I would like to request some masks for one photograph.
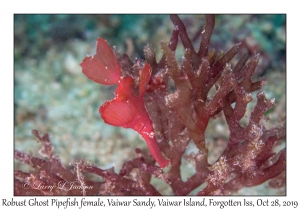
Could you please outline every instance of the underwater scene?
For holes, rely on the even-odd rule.
[[[166,100],[165,105],[170,111],[166,111],[157,103],[160,111],[151,111],[151,101],[157,100],[151,95],[158,91],[167,91],[173,96],[183,80],[191,79],[181,68],[179,77],[169,72],[175,60],[180,67],[188,57],[187,49],[188,43],[197,51],[209,28],[204,14],[178,14],[186,29],[185,35],[183,28],[174,29],[174,24],[168,15],[158,14],[102,14],[98,15],[86,14],[14,14],[14,101],[15,195],[198,195],[245,195],[286,195],[286,177],[285,162],[282,158],[281,173],[271,176],[261,183],[257,181],[250,184],[240,181],[241,187],[226,187],[241,173],[248,173],[249,167],[244,165],[239,169],[232,168],[236,163],[230,163],[231,153],[225,154],[226,148],[230,147],[229,141],[232,137],[228,120],[224,113],[225,99],[219,101],[221,111],[210,114],[203,132],[204,146],[198,146],[193,140],[193,131],[178,109],[167,103],[173,98],[161,94],[161,100]],[[239,126],[246,128],[251,119],[251,113],[256,108],[258,91],[263,91],[268,104],[274,97],[275,103],[263,111],[259,119],[258,138],[259,143],[255,144],[252,161],[265,158],[264,162],[260,164],[248,163],[259,172],[259,168],[266,168],[280,162],[285,150],[286,103],[286,15],[281,14],[253,15],[225,15],[217,14],[214,18],[214,28],[209,43],[203,56],[212,66],[236,45],[239,52],[227,61],[224,73],[220,73],[219,79],[215,76],[210,77],[216,80],[203,100],[207,106],[226,84],[232,84],[227,91],[236,91],[235,83],[228,79],[226,71],[237,66],[245,53],[249,53],[249,64],[259,56],[259,60],[254,73],[250,75],[252,81],[268,81],[257,88],[250,91],[253,100],[247,102],[245,112],[238,120]],[[126,77],[131,78],[132,82],[129,86],[132,97],[138,97],[138,92],[147,95],[139,98],[138,102],[132,100],[133,107],[142,105],[144,116],[138,119],[149,119],[154,125],[142,124],[154,130],[148,142],[142,134],[143,127],[137,132],[126,120],[131,117],[142,116],[140,109],[119,107],[121,113],[111,120],[103,120],[104,114],[99,113],[100,106],[122,94],[120,80]],[[83,72],[83,59],[93,58],[102,53],[112,58],[122,71],[114,83],[101,85],[89,78],[90,74]],[[70,176],[77,180],[76,171],[77,166],[82,166],[82,182],[95,186],[93,190],[67,192],[59,189],[51,192],[35,189],[30,181],[32,176],[47,183]],[[50,166],[39,168],[37,159],[30,163],[31,157],[36,157],[52,164],[53,159],[62,163],[57,168],[62,167],[67,175],[51,174]],[[170,165],[161,168],[151,150],[153,139],[158,142],[164,157],[170,161]],[[171,158],[170,148],[176,147],[177,136],[188,139],[181,147],[178,163]],[[207,172],[201,177],[197,156],[202,147],[206,157]],[[192,180],[188,188],[182,191],[173,186],[172,170],[180,179],[179,187]],[[204,70],[195,71],[205,65],[201,60],[196,62],[191,61],[196,77],[203,74]],[[162,127],[166,126],[163,138],[159,137],[159,127],[155,123],[158,118],[163,120]],[[127,182],[127,186],[121,187],[104,175],[106,171],[116,177],[116,183]],[[18,188],[25,182],[30,182],[32,191]],[[150,63],[148,79],[143,78],[146,62]],[[166,114],[168,121],[163,121],[166,112],[173,114],[175,119],[174,124]],[[227,165],[221,175],[214,173],[223,164]],[[175,123],[180,123],[180,130],[171,133]],[[239,104],[237,99],[229,104],[232,110]],[[277,139],[268,141],[276,127]],[[168,135],[176,140],[168,140],[165,146],[158,139],[169,139]],[[241,155],[246,150],[241,143],[235,142],[240,147]],[[173,51],[169,40],[178,42]],[[198,106],[196,102],[186,109],[193,109]],[[199,176],[203,180],[198,182],[191,179]],[[119,121],[119,115],[126,116],[123,122]],[[41,136],[47,133],[51,142]],[[222,183],[211,181],[219,177]],[[100,47],[99,38],[105,40]],[[143,187],[130,187],[138,183]],[[143,161],[149,165],[143,169]],[[265,151],[266,157],[258,156]],[[235,80],[242,84],[241,77]],[[98,173],[95,167],[104,170]],[[239,161],[248,157],[246,153]],[[89,169],[87,165],[93,166],[95,170]],[[137,159],[142,162],[129,162]],[[187,106],[182,101],[182,108]],[[186,34],[188,39],[182,41]],[[196,113],[190,115],[194,119]],[[128,112],[134,112],[130,117]],[[145,84],[141,90],[143,80]]]

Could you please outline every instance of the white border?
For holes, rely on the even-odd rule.
[[[16,13],[114,13],[239,13],[287,13],[287,121],[287,170],[288,174],[287,181],[287,197],[279,197],[280,200],[297,200],[299,189],[299,180],[297,176],[300,174],[298,157],[299,151],[299,134],[297,133],[299,120],[299,85],[300,72],[298,63],[299,57],[299,35],[298,28],[299,22],[298,7],[291,2],[254,0],[243,2],[235,0],[233,1],[193,1],[189,0],[174,2],[176,1],[159,1],[155,0],[147,1],[104,1],[75,1],[37,1],[28,0],[24,1],[6,1],[1,3],[1,16],[0,20],[1,30],[0,37],[1,45],[1,81],[0,85],[1,103],[0,109],[1,123],[1,144],[0,148],[1,172],[1,190],[0,194],[1,204],[3,198],[11,199],[13,194],[13,89],[13,14]],[[25,199],[25,197],[16,197],[13,199],[20,200]],[[260,198],[254,197],[248,199],[255,201]],[[218,197],[219,201],[228,198]],[[242,197],[235,197],[236,200],[242,200]],[[63,197],[57,198],[61,200],[67,199]],[[169,197],[172,201],[176,197]],[[271,197],[266,198],[261,199],[271,199]]]

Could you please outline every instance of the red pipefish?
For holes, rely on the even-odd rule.
[[[163,156],[157,144],[154,133],[152,122],[145,108],[143,97],[146,91],[151,75],[151,67],[146,61],[140,77],[139,92],[138,96],[135,96],[131,88],[133,80],[131,76],[122,77],[121,69],[113,52],[104,39],[98,38],[96,51],[95,55],[86,57],[80,65],[81,65],[83,73],[90,79],[97,83],[107,85],[118,84],[114,99],[106,102],[100,107],[99,112],[103,120],[108,124],[125,128],[130,128],[138,132],[145,140],[152,155],[162,169],[169,164],[170,160],[166,160]]]

